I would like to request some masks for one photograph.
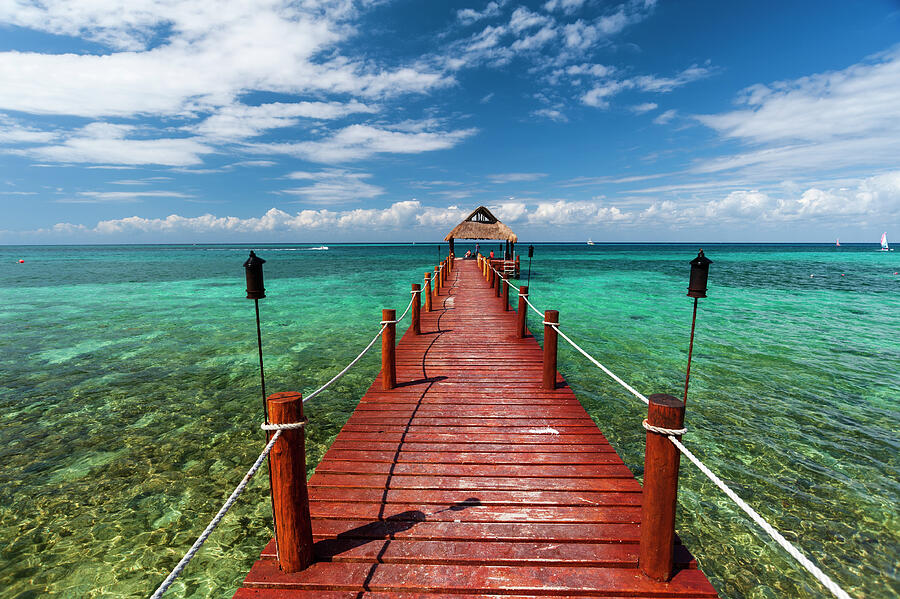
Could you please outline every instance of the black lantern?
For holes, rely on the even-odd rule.
[[[243,265],[246,270],[247,294],[247,299],[261,299],[266,297],[265,292],[262,266],[266,261],[258,256],[251,250],[249,256]]]
[[[695,298],[705,298],[706,296],[709,265],[713,262],[705,257],[702,249],[700,249],[696,258],[690,262],[691,268],[689,284],[687,296]]]
[[[533,245],[529,245],[528,250],[528,256],[529,258],[533,258],[534,251],[534,247]]]

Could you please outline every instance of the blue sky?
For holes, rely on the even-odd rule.
[[[481,203],[491,208],[526,241],[829,241],[877,241],[884,229],[900,240],[900,5],[896,1],[834,2],[609,1],[583,0],[428,2],[405,0],[275,0],[213,3],[206,0],[131,0],[122,6],[103,0],[11,1],[0,3],[0,243],[57,243],[435,240]]]

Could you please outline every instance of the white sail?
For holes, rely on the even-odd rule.
[[[888,250],[889,248],[886,236],[886,232],[883,232],[880,242],[881,248],[883,250]]]

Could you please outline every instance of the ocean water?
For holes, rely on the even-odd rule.
[[[253,302],[244,298],[243,262],[250,247],[241,245],[0,247],[0,597],[147,597],[196,538],[263,447]],[[705,246],[711,265],[709,297],[700,302],[684,443],[856,598],[900,597],[900,409],[900,253],[878,253],[873,245],[714,245]],[[684,294],[694,245],[537,245],[531,271],[531,300],[542,309],[559,309],[563,330],[640,391],[681,394],[693,303]],[[289,245],[254,246],[265,263],[267,298],[260,301],[268,391],[311,391],[341,369],[377,332],[382,308],[406,308],[410,286],[439,260],[437,244],[385,246],[338,245],[325,252]],[[824,597],[828,594],[685,460],[680,478],[678,531],[724,598]],[[230,597],[272,533],[265,472],[261,472],[166,597]],[[559,367],[584,404],[636,475],[642,475],[645,407],[561,341]],[[308,465],[313,469],[379,369],[378,352],[372,352],[338,384],[308,404]]]

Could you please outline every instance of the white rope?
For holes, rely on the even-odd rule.
[[[647,419],[643,419],[642,424],[643,428],[649,431],[657,433],[668,436],[681,436],[687,433],[687,428],[671,429],[650,425]]]
[[[412,297],[406,309],[402,315],[393,323],[398,323],[403,320],[406,315],[410,310],[413,303],[417,298],[413,297]]]
[[[667,436],[669,440],[723,492],[733,501],[758,525],[767,533],[784,549],[793,557],[838,599],[851,599],[850,596],[785,538],[711,471],[678,440],[673,436]]]
[[[550,323],[553,327],[569,344],[592,362],[614,380],[640,400],[649,405],[649,399],[629,385],[585,351],[559,329],[559,327]]]
[[[838,599],[851,599],[849,595],[824,573],[745,502],[726,484],[684,446],[674,435],[684,434],[687,429],[671,430],[650,426],[645,419],[643,422],[644,428],[666,435],[669,440],[724,493],[733,501],[758,525],[784,549],[793,557]],[[626,389],[646,404],[649,404],[649,400],[613,373],[585,351],[560,330],[558,326],[549,323],[568,343]]]
[[[522,296],[525,300],[526,304],[536,313],[543,318],[544,314],[544,313],[537,309],[529,300],[527,295],[523,296]]]
[[[263,423],[260,428],[265,431],[274,431],[289,430],[304,429],[308,422],[308,418],[304,418],[303,422],[277,424],[271,423]]]
[[[382,328],[375,336],[361,353],[341,371],[325,384],[307,396],[303,398],[303,403],[305,403],[319,394],[347,373],[371,348],[375,343],[378,338],[382,335],[388,324],[382,324]]]
[[[252,466],[219,511],[180,561],[152,595],[150,599],[159,599],[181,573],[223,518],[243,491],[253,476],[260,467],[281,434],[279,430],[272,437]]]

